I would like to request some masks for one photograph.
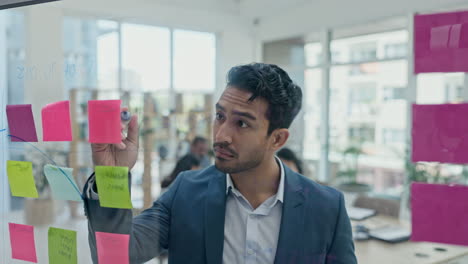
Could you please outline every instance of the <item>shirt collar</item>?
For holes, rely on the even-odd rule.
[[[278,188],[276,195],[276,199],[274,200],[277,200],[283,203],[284,197],[284,188],[285,174],[283,165],[280,159],[276,156],[275,157],[275,158],[277,162],[280,166],[280,180]],[[236,188],[235,188],[229,173],[226,173],[226,195],[228,194],[230,189],[231,191],[237,195],[239,194]]]

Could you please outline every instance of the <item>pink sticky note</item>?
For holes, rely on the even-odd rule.
[[[420,15],[414,16],[414,54],[415,62],[414,73],[441,72],[468,72],[468,36],[468,11],[462,11],[460,12],[443,13]]]
[[[468,115],[468,104],[452,104],[430,105],[418,105],[414,104],[412,108],[412,162],[424,161],[443,162],[448,163],[463,164],[468,163],[468,123],[466,119]]]
[[[121,129],[120,110],[121,100],[89,100],[88,103],[89,134],[89,143],[121,143]]]
[[[129,238],[130,238],[128,234],[119,234],[100,232],[96,232],[96,237],[98,260],[99,264],[129,264]]]
[[[15,259],[27,261],[37,263],[36,251],[34,237],[34,226],[18,224],[10,223],[9,224],[10,240],[12,252],[12,258]]]
[[[463,186],[459,185],[455,186],[435,184],[417,183],[413,183],[411,188],[412,233],[411,240],[452,244],[468,246],[468,186]]]
[[[42,110],[42,121],[43,137],[43,141],[72,141],[72,135],[70,115],[70,106],[69,101],[62,101],[46,105]]]
[[[7,118],[8,120],[9,132],[12,136],[10,137],[12,142],[24,142],[22,141],[31,142],[38,142],[37,138],[36,131],[32,109],[30,104],[26,104],[24,105],[7,105],[6,110]]]

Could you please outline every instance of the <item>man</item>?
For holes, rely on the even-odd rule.
[[[93,260],[97,263],[95,231],[130,234],[130,263],[142,263],[168,250],[170,264],[269,263],[329,263],[352,264],[356,262],[350,224],[344,205],[343,195],[330,187],[321,186],[284,166],[275,154],[286,142],[289,136],[288,128],[301,108],[302,94],[300,87],[294,84],[285,71],[274,65],[256,63],[232,68],[228,74],[227,86],[216,105],[216,115],[213,127],[213,146],[216,158],[215,165],[200,171],[182,172],[169,189],[148,209],[133,219],[131,210],[106,208],[100,208],[93,175],[85,188],[85,195],[94,199],[85,199],[85,208],[89,221],[89,239]],[[128,137],[117,145],[92,145],[94,165],[125,166],[132,168],[136,161],[138,144],[137,122],[135,115],[130,122]]]
[[[209,148],[207,139],[203,137],[198,136],[193,139],[193,140],[190,147],[190,153],[196,156],[200,161],[200,166],[201,168],[205,168],[211,165],[211,163],[210,159],[208,155]]]

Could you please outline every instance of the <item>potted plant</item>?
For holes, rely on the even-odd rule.
[[[355,193],[363,193],[371,191],[371,186],[367,184],[357,182],[358,168],[358,163],[359,157],[362,153],[361,147],[357,145],[351,145],[343,151],[343,160],[341,164],[340,169],[337,174],[338,185],[337,187],[344,192]]]

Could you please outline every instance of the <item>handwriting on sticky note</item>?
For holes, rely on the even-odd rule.
[[[30,103],[25,105],[7,105],[6,110],[7,118],[8,120],[9,132],[12,136],[10,137],[12,142],[37,142],[37,136],[36,131],[32,109]]]
[[[36,252],[34,236],[34,227],[29,225],[25,225],[12,223],[9,223],[9,228],[12,258],[15,259],[27,261],[37,263],[37,259]]]
[[[46,141],[72,141],[72,133],[70,115],[70,106],[69,101],[62,101],[46,105],[42,110],[42,118],[43,140]]]
[[[129,264],[129,240],[130,236],[127,234],[117,234],[101,232],[95,232],[96,238],[98,260],[99,264]]]
[[[73,177],[73,169],[71,168],[58,167],[53,165],[48,164],[44,166],[44,173],[51,187],[54,198],[58,200],[82,201],[81,195],[75,181]]]
[[[121,131],[120,110],[121,100],[89,100],[88,103],[89,136],[89,143],[121,143]]]
[[[35,184],[32,169],[32,162],[17,161],[13,161],[9,160],[7,162],[7,173],[9,181],[11,191],[13,196],[38,198],[38,193]]]
[[[48,244],[49,260],[49,264],[77,264],[77,235],[76,231],[50,227],[48,231]]]
[[[129,188],[128,173],[128,167],[99,166],[95,167],[96,182],[99,194],[99,199],[101,207],[122,208],[131,209],[132,207],[130,196]]]

